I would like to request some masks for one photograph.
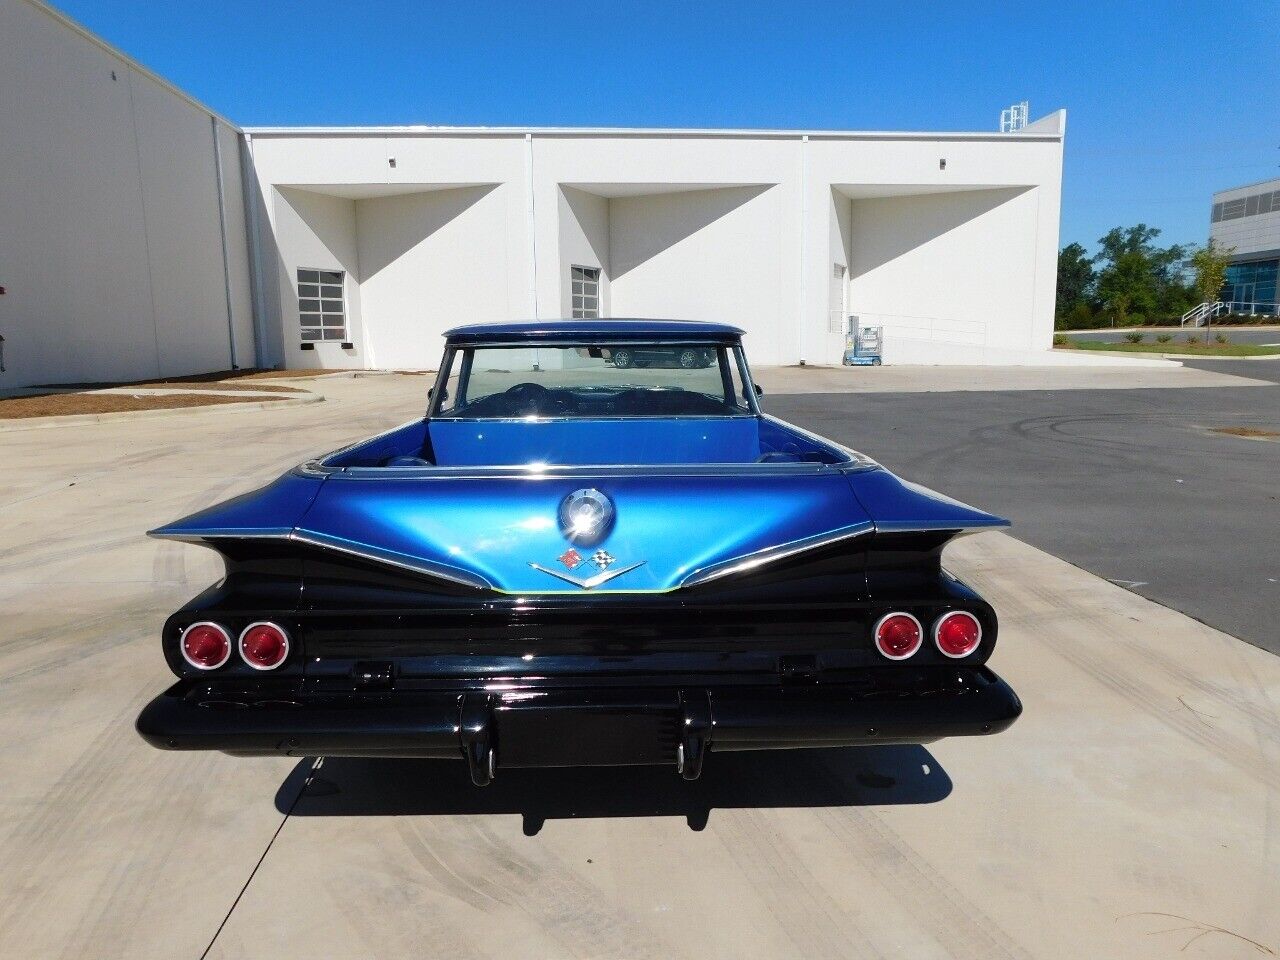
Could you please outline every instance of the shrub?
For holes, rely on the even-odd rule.
[[[1162,344],[1170,342],[1172,339],[1172,334],[1157,334],[1156,341]]]
[[[1144,334],[1137,332],[1130,332],[1125,335],[1125,339],[1130,343],[1135,344],[1141,343],[1144,338]]]
[[[1215,342],[1221,345],[1224,345],[1228,343],[1228,337],[1224,334],[1220,333],[1215,335]]]
[[[1186,338],[1186,343],[1189,345],[1195,345],[1200,343],[1200,338],[1195,335],[1188,335]]]
[[[1069,338],[1063,335],[1057,334],[1053,336],[1053,346],[1066,346],[1069,342]]]
[[[1069,330],[1090,329],[1095,328],[1101,325],[1101,318],[1085,303],[1079,303],[1059,319],[1057,325],[1059,329]]]

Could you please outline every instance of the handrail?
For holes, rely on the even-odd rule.
[[[1216,318],[1225,315],[1280,316],[1280,303],[1267,301],[1216,301],[1201,303],[1185,312],[1181,319],[1181,325],[1185,326],[1189,323],[1194,326],[1204,325],[1206,319]]]

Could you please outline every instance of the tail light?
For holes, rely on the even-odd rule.
[[[282,627],[270,622],[255,622],[246,627],[239,637],[239,647],[241,656],[247,665],[258,670],[270,670],[280,666],[288,657],[290,645],[288,635]]]
[[[227,630],[219,624],[211,622],[198,622],[190,625],[181,634],[180,647],[184,660],[191,666],[199,670],[212,670],[223,666],[231,655],[231,637]]]
[[[910,614],[902,612],[893,612],[884,616],[875,624],[874,631],[875,644],[881,654],[890,660],[903,660],[912,656],[920,649],[923,638],[923,629],[918,619]]]
[[[981,624],[974,615],[965,611],[952,611],[939,618],[933,628],[934,643],[942,654],[951,658],[960,658],[971,654],[979,645],[982,635]]]

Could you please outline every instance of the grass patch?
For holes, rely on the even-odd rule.
[[[1147,343],[1109,342],[1071,338],[1068,344],[1056,347],[1056,349],[1071,349],[1145,353],[1167,353],[1197,355],[1209,357],[1236,357],[1267,356],[1280,354],[1280,347],[1266,347],[1254,344],[1189,343],[1176,341],[1167,343]]]

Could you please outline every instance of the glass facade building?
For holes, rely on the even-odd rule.
[[[1280,271],[1280,259],[1257,260],[1259,261],[1233,263],[1228,267],[1221,297],[1223,301],[1241,305],[1243,312],[1250,312],[1254,309],[1266,308],[1274,309],[1277,302],[1277,278]]]

